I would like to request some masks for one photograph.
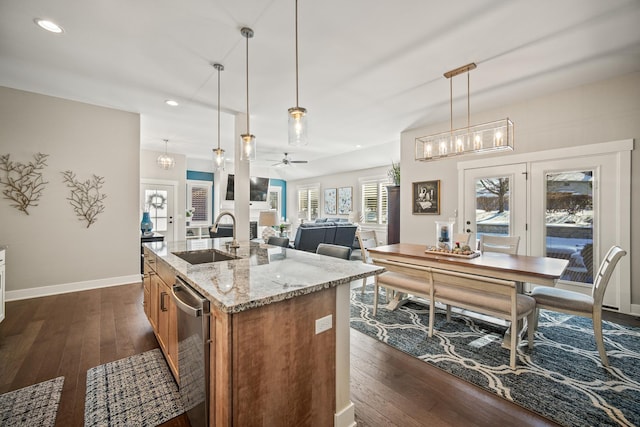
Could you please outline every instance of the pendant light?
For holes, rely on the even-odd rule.
[[[308,145],[307,130],[308,126],[306,116],[307,110],[304,108],[299,106],[298,81],[299,72],[298,71],[298,0],[295,0],[295,53],[296,75],[296,106],[288,109],[288,139],[289,145],[297,146]]]
[[[513,150],[514,144],[514,123],[508,118],[502,119],[487,123],[475,125],[470,125],[470,81],[469,72],[478,67],[474,62],[444,73],[444,77],[450,80],[450,130],[448,131],[421,137],[415,138],[415,160],[428,161],[454,156],[472,153],[477,154],[489,152]],[[453,77],[467,73],[467,127],[453,129]]]
[[[216,63],[212,65],[218,71],[218,87],[217,110],[217,149],[213,149],[214,155],[214,171],[225,171],[225,159],[224,155],[225,151],[220,147],[220,72],[224,70],[224,65]]]
[[[256,159],[256,145],[255,136],[250,133],[249,95],[249,66],[248,43],[249,38],[253,37],[254,33],[252,29],[246,27],[242,27],[241,32],[242,36],[246,38],[246,84],[247,92],[246,99],[247,103],[246,114],[247,126],[246,133],[241,135],[241,151],[240,160],[252,161]]]
[[[165,153],[161,155],[157,158],[157,162],[158,166],[165,170],[167,170],[172,169],[175,165],[175,159],[172,157],[168,155],[167,150],[168,139],[164,139],[165,145]]]

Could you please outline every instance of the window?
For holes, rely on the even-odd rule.
[[[568,259],[569,265],[561,279],[590,284],[593,283],[594,262],[593,251],[593,232],[594,214],[599,211],[594,209],[594,197],[593,192],[594,170],[567,170],[546,174],[546,207],[545,218],[546,236],[545,255],[549,257]]]
[[[362,182],[361,187],[361,193],[362,197],[361,206],[361,222],[367,224],[387,224],[387,192],[385,186],[388,185],[388,181],[386,177],[384,178],[376,179]]]
[[[193,215],[190,221],[195,225],[201,224],[204,225],[212,224],[212,183],[208,181],[187,180],[187,201],[186,203],[187,209],[193,209]]]
[[[319,186],[313,186],[315,187],[302,188],[298,190],[298,218],[305,220],[315,220],[319,215]]]

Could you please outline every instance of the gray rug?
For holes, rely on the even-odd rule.
[[[54,426],[64,381],[64,377],[59,377],[54,379],[43,382],[17,390],[0,395],[0,426],[23,426],[27,427],[36,426],[41,427]]]
[[[447,323],[444,311],[437,310],[435,316],[435,332],[433,338],[428,338],[428,306],[411,301],[396,311],[388,311],[380,304],[376,318],[372,317],[373,286],[369,285],[363,297],[359,288],[351,292],[351,327],[463,379],[481,387],[565,426],[629,426],[640,425],[640,329],[626,327],[608,322],[603,325],[605,343],[611,367],[606,369],[601,365],[593,336],[592,323],[590,319],[542,310],[533,350],[528,349],[525,343],[518,349],[517,369],[513,371],[509,368],[509,350],[502,348],[501,341],[506,328],[466,317],[453,315],[451,322]]]
[[[159,348],[150,351],[95,367],[87,371],[87,377],[85,407],[85,426],[155,426],[176,417],[184,412],[177,385]]]

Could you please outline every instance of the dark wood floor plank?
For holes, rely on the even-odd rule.
[[[65,379],[56,426],[83,426],[87,370],[98,365],[156,348],[158,344],[143,311],[141,283],[11,302],[7,303],[7,317],[0,325],[0,394],[62,375]],[[359,427],[400,426],[481,426],[510,425],[542,427],[555,424],[533,413],[380,342],[357,331],[351,330],[351,395]],[[604,318],[626,325],[640,326],[640,318],[605,312]],[[163,424],[164,427],[189,427],[187,416],[183,415]]]

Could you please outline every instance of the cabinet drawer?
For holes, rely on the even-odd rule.
[[[158,275],[167,286],[172,287],[176,280],[175,275],[173,271],[168,265],[163,262],[159,262],[155,267],[156,271]]]
[[[156,255],[152,252],[146,248],[144,250],[145,268],[146,270],[147,266],[151,269],[151,270],[156,271]]]

